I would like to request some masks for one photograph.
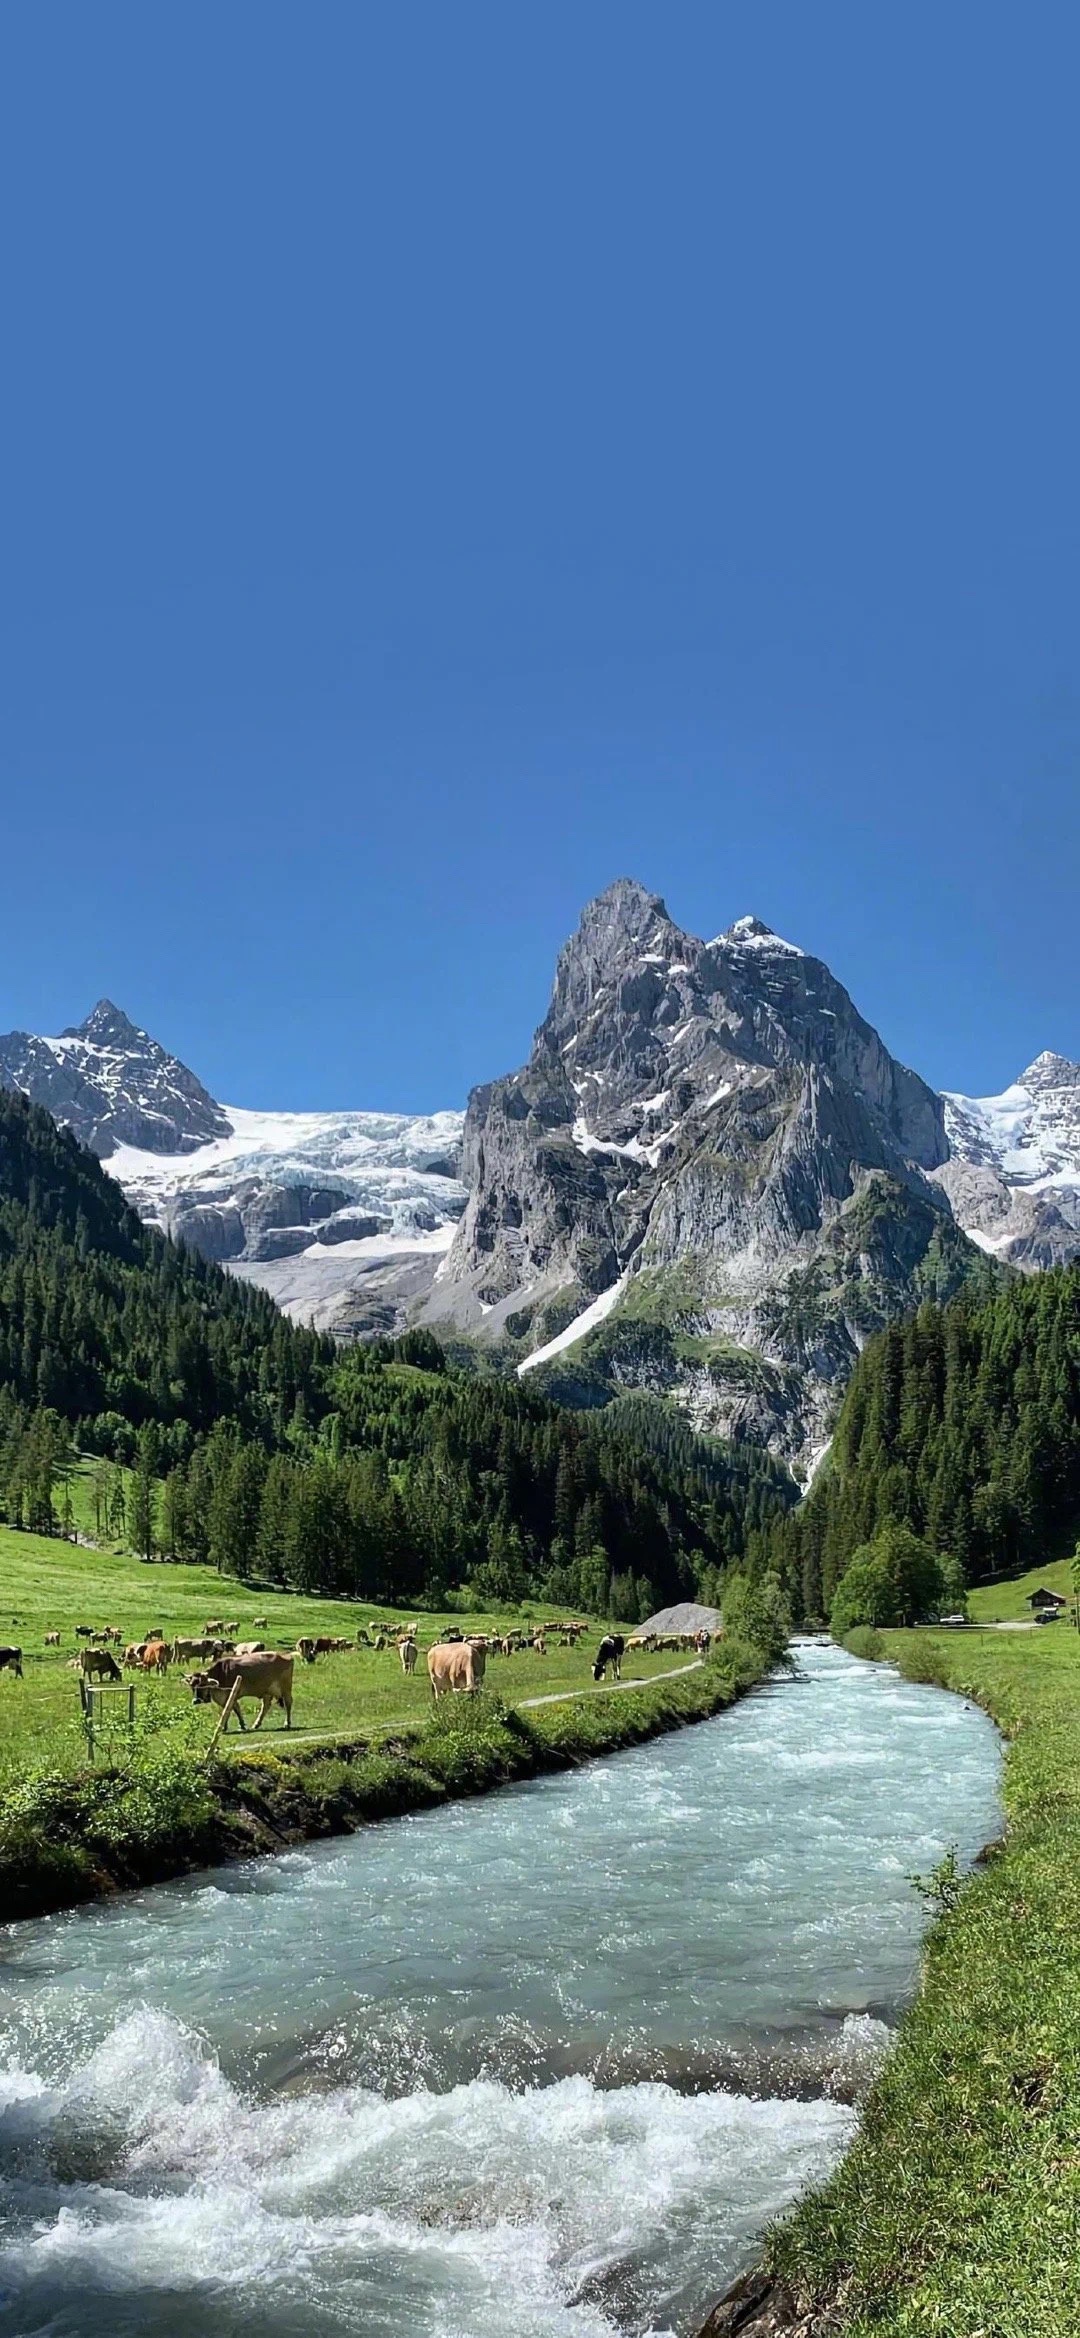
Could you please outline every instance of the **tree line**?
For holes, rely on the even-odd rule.
[[[951,1586],[1021,1572],[1072,1550],[1080,1517],[1080,1263],[1030,1277],[1011,1277],[981,1301],[962,1295],[943,1306],[925,1302],[913,1317],[880,1333],[859,1358],[838,1419],[830,1453],[807,1499],[774,1527],[769,1558],[798,1615],[826,1618],[852,1556],[874,1543],[888,1524],[906,1528],[933,1553],[954,1563]]]

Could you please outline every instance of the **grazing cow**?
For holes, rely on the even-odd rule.
[[[81,1622],[74,1627],[74,1635],[77,1640],[92,1640],[95,1636],[95,1627]]]
[[[543,1633],[537,1633],[532,1640],[531,1645],[534,1652],[541,1656],[545,1656],[547,1651],[545,1637]]]
[[[235,1638],[240,1628],[238,1621],[229,1621],[224,1624],[223,1629],[225,1634]]]
[[[76,1660],[76,1665],[85,1680],[95,1677],[117,1682],[121,1681],[121,1671],[114,1657],[109,1650],[102,1647],[83,1649]]]
[[[171,1662],[178,1663],[195,1660],[199,1661],[214,1657],[222,1652],[221,1644],[218,1640],[204,1637],[178,1637],[171,1642]]]
[[[403,1673],[406,1677],[411,1677],[415,1672],[418,1654],[417,1642],[413,1636],[409,1635],[400,1639],[397,1645]]]
[[[44,1640],[45,1647],[59,1647],[61,1643],[61,1635],[59,1631],[54,1631],[45,1633]]]
[[[126,1646],[123,1657],[123,1664],[126,1669],[141,1669],[144,1650],[147,1643],[131,1643]]]
[[[9,1645],[0,1645],[0,1671],[7,1669],[11,1670],[16,1677],[23,1678],[22,1655],[21,1648]]]
[[[271,1705],[280,1703],[285,1713],[285,1727],[291,1727],[294,1663],[293,1654],[262,1651],[251,1655],[223,1657],[206,1669],[186,1676],[196,1704],[213,1702],[220,1707],[225,1706],[238,1676],[241,1684],[233,1710],[242,1731],[246,1728],[240,1708],[241,1699],[258,1698],[260,1708],[253,1726],[257,1731]]]
[[[203,1631],[205,1637],[219,1636],[224,1634],[225,1628],[224,1622],[220,1619],[211,1619],[204,1622]]]
[[[610,1665],[616,1680],[621,1679],[621,1661],[625,1648],[624,1638],[619,1635],[606,1634],[599,1643],[593,1667],[593,1679],[599,1682],[604,1676],[606,1669]]]
[[[486,1659],[485,1648],[466,1642],[436,1644],[428,1651],[427,1665],[433,1696],[436,1701],[446,1691],[472,1694],[479,1690],[483,1683]]]
[[[257,1630],[268,1628],[269,1619],[265,1616],[252,1619],[252,1628]]]
[[[160,1640],[151,1640],[144,1646],[141,1659],[142,1668],[145,1672],[165,1675],[169,1669],[170,1653],[167,1644]]]

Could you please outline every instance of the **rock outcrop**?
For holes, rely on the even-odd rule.
[[[599,1401],[615,1387],[649,1387],[677,1397],[699,1426],[760,1437],[803,1462],[824,1433],[833,1402],[867,1333],[922,1293],[950,1291],[978,1262],[932,1175],[948,1158],[942,1099],[894,1059],[825,965],[747,917],[707,944],[679,929],[658,897],[623,879],[590,904],[558,962],[551,1004],[524,1069],[473,1092],[464,1124],[463,1173],[470,1200],[426,1308],[427,1319],[508,1344],[520,1365],[578,1401]]]

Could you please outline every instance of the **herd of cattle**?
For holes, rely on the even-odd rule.
[[[405,1677],[415,1674],[421,1648],[414,1628],[368,1625],[355,1637],[303,1635],[291,1651],[268,1649],[262,1639],[241,1639],[239,1623],[213,1618],[205,1621],[201,1635],[167,1637],[160,1628],[151,1628],[140,1641],[125,1643],[119,1627],[78,1623],[73,1629],[78,1651],[67,1661],[84,1682],[121,1683],[122,1668],[161,1678],[173,1667],[193,1666],[182,1675],[196,1703],[227,1707],[244,1730],[241,1699],[258,1700],[257,1729],[272,1706],[279,1705],[290,1728],[295,1664],[315,1665],[319,1658],[354,1651],[396,1649]],[[544,1657],[550,1644],[573,1649],[591,1628],[575,1620],[531,1630],[469,1636],[451,1628],[426,1651],[426,1668],[434,1701],[445,1693],[475,1693],[482,1685],[489,1660],[529,1651]],[[603,1634],[592,1665],[594,1681],[602,1681],[609,1668],[619,1680],[624,1652],[708,1651],[710,1634]],[[22,1648],[0,1644],[0,1668],[23,1678]],[[45,1648],[60,1648],[61,1632],[53,1629],[44,1635]],[[267,1628],[267,1617],[255,1617],[251,1629]]]
[[[354,1651],[396,1649],[405,1677],[415,1674],[421,1648],[414,1628],[368,1625],[355,1636],[303,1635],[291,1651],[268,1649],[262,1639],[241,1639],[239,1622],[211,1617],[200,1634],[167,1636],[160,1627],[151,1627],[141,1640],[126,1643],[120,1627],[77,1623],[73,1630],[78,1649],[67,1662],[84,1682],[121,1683],[124,1669],[162,1678],[173,1667],[194,1667],[183,1675],[196,1703],[228,1704],[242,1730],[241,1698],[259,1701],[256,1729],[275,1703],[283,1709],[286,1727],[291,1726],[295,1664],[315,1665],[319,1658]],[[572,1649],[591,1628],[583,1622],[567,1621],[528,1631],[514,1630],[502,1634],[466,1635],[452,1627],[425,1652],[428,1677],[434,1700],[446,1693],[473,1693],[482,1686],[488,1661],[528,1651],[544,1657],[550,1644]],[[624,1640],[607,1634],[598,1647],[595,1677],[600,1679],[608,1662],[618,1671]],[[0,1644],[0,1668],[23,1678],[22,1648]],[[57,1629],[44,1633],[44,1647],[60,1649],[62,1637]],[[267,1617],[255,1617],[251,1629],[268,1625]]]

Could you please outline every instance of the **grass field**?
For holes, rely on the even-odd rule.
[[[362,1625],[411,1623],[422,1647],[417,1674],[406,1681],[395,1650],[354,1649],[296,1669],[293,1736],[336,1732],[369,1737],[423,1722],[432,1704],[422,1654],[448,1624],[475,1631],[518,1627],[526,1617],[542,1623],[554,1613],[540,1601],[513,1613],[417,1615],[342,1602],[247,1589],[208,1568],[143,1563],[128,1554],[96,1550],[0,1528],[0,1637],[23,1647],[24,1679],[0,1672],[0,1785],[35,1763],[74,1769],[86,1758],[77,1682],[67,1665],[76,1647],[74,1624],[117,1625],[126,1641],[141,1639],[155,1626],[167,1636],[199,1634],[208,1618],[238,1622],[240,1635],[290,1649],[302,1633],[355,1637]],[[590,1655],[603,1628],[595,1624],[585,1642],[572,1651],[550,1646],[543,1659],[531,1652],[489,1663],[488,1681],[508,1704],[560,1690],[591,1687]],[[177,1671],[163,1682],[136,1680],[140,1712],[190,1710],[191,1695]],[[646,1681],[679,1661],[670,1655],[643,1655],[624,1665],[624,1678]],[[208,1741],[217,1714],[202,1707],[198,1723]],[[63,1635],[60,1650],[45,1650],[45,1633],[58,1628]],[[260,1737],[278,1736],[281,1715],[273,1713]],[[255,1617],[267,1617],[268,1626],[255,1629]]]
[[[935,1681],[980,1702],[1007,1732],[1005,1844],[961,1891],[941,1877],[942,1918],[930,1937],[922,1989],[866,2110],[860,2136],[835,2178],[771,2236],[770,2259],[804,2313],[840,2308],[846,2338],[1073,2338],[1080,2327],[1080,1634],[1062,1622],[1022,1634],[988,1629],[885,1634],[886,1651],[910,1677]],[[972,1595],[971,1607],[981,1626],[1025,1613],[1024,1595],[1041,1582],[1067,1591],[1066,1570],[1052,1567]]]

